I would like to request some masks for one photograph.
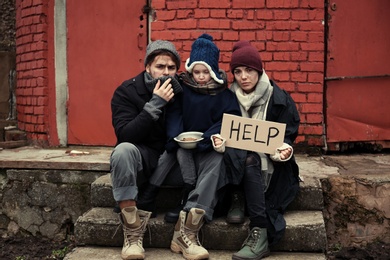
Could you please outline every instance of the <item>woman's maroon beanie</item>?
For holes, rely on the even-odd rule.
[[[261,75],[263,71],[262,62],[259,54],[256,48],[251,45],[249,41],[240,41],[236,43],[235,43],[233,47],[233,51],[231,60],[230,65],[230,69],[233,74],[236,67],[243,66],[251,68],[259,72],[260,76]]]

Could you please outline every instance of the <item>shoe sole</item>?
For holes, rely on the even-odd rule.
[[[181,253],[185,259],[190,260],[194,260],[207,259],[209,258],[209,254],[199,255],[195,256],[187,254],[180,246],[180,245],[176,243],[173,241],[171,241],[171,245],[170,248],[173,253],[179,254]]]
[[[270,251],[269,250],[260,255],[253,258],[245,258],[238,256],[234,255],[232,256],[232,260],[258,260],[268,257],[270,255]]]
[[[135,255],[125,256],[121,255],[121,258],[124,260],[134,260],[139,259],[143,259],[146,257],[143,255]]]
[[[236,219],[226,219],[226,222],[230,224],[241,224],[245,222],[245,219],[238,218]]]

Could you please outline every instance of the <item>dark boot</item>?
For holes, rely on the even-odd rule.
[[[226,222],[232,224],[240,224],[244,223],[245,219],[245,202],[243,193],[240,191],[234,191],[232,195],[232,199],[231,206],[227,215]]]
[[[171,223],[175,223],[177,222],[181,211],[185,205],[187,201],[189,194],[195,187],[194,185],[186,184],[185,183],[182,192],[181,200],[179,204],[176,208],[169,212],[167,212],[164,218],[166,222]]]
[[[159,187],[151,184],[147,184],[149,185],[141,192],[140,193],[137,202],[137,208],[145,211],[152,212],[151,217],[151,218],[155,218],[157,216],[156,207],[156,198],[158,194],[159,190]]]
[[[270,251],[268,247],[267,229],[263,228],[255,227],[250,232],[250,233],[244,242],[242,246],[241,250],[233,254],[232,259],[235,260],[258,260],[266,257],[270,255]]]

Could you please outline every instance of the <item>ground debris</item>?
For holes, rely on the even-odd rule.
[[[66,241],[54,241],[46,238],[29,236],[25,237],[19,236],[17,237],[0,238],[0,259],[5,260],[32,260],[63,259],[67,253],[71,251],[75,246],[74,242]]]

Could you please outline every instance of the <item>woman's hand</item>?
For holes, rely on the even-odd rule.
[[[278,150],[280,151],[280,159],[282,160],[286,160],[284,159],[289,158],[292,152],[292,148],[290,147],[287,148],[282,150]]]
[[[292,156],[293,152],[293,148],[288,144],[286,143],[282,143],[284,144],[280,147],[276,149],[275,154],[271,156],[271,160],[281,162],[289,160]]]

